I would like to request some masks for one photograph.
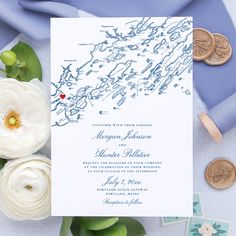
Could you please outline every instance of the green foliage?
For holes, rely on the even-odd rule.
[[[27,81],[27,82],[35,78],[42,80],[42,70],[40,62],[37,56],[32,48],[27,44],[23,42],[19,42],[10,50],[9,50],[2,52],[0,58],[5,65],[5,70],[1,69],[0,70],[5,73],[8,78],[14,78],[20,81]]]
[[[119,219],[118,217],[80,217],[79,220],[81,225],[85,228],[89,230],[100,230],[105,229],[109,227],[110,227],[116,223]]]
[[[74,217],[71,225],[71,232],[73,236],[94,236],[93,232],[86,229],[82,226],[81,227],[79,219],[78,217]]]
[[[63,217],[62,223],[60,231],[60,236],[67,236],[70,231],[71,226],[73,219],[73,217]]]
[[[78,217],[74,217],[70,228],[71,232],[73,236],[80,236],[80,230],[81,228]]]
[[[120,217],[122,218],[114,217],[64,217],[61,228],[60,236],[67,236],[70,230],[73,236],[143,236],[146,234],[144,228],[141,223],[134,219],[126,217]]]
[[[144,236],[146,233],[144,228],[142,224],[136,220],[131,218],[126,217],[122,217],[121,219],[120,217],[119,223],[121,223],[125,225],[127,229],[127,236]]]
[[[112,226],[103,230],[97,231],[95,231],[95,236],[127,236],[127,229],[125,225],[120,223],[117,223]]]
[[[86,229],[82,227],[81,228],[78,236],[94,236],[94,233],[93,232]]]

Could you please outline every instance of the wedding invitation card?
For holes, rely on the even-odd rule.
[[[154,18],[150,17],[140,18],[59,18],[51,20],[51,79],[52,139],[52,214],[56,216],[187,216],[192,216],[192,97],[192,17],[168,17]]]

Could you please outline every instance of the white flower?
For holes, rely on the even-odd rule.
[[[218,232],[213,228],[213,227],[212,225],[205,223],[198,229],[198,231],[199,233],[203,235],[201,236],[211,236],[216,233]]]
[[[50,135],[50,106],[42,84],[37,78],[29,82],[20,82],[14,79],[0,78],[0,156],[3,156],[8,159],[26,156],[30,155],[36,152],[41,148],[42,148],[47,141]]]
[[[50,216],[51,206],[51,179],[50,175],[51,173],[51,169],[50,160],[44,156],[40,155],[34,155],[27,157],[9,161],[0,172],[0,210],[8,217],[14,220],[40,220],[46,218]]]

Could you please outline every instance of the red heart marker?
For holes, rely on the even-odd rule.
[[[67,96],[64,94],[60,94],[60,98],[63,99]]]

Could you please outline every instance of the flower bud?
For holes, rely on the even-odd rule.
[[[14,65],[15,64],[17,60],[17,56],[16,55],[13,51],[7,50],[5,52],[4,50],[1,54],[0,58],[5,65],[10,66]]]

